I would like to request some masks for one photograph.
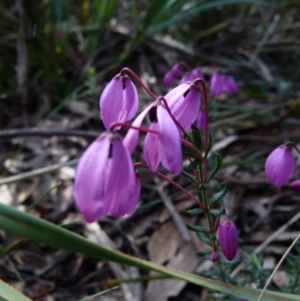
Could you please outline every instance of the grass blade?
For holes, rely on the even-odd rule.
[[[144,269],[158,272],[164,275],[173,277],[201,286],[240,298],[244,298],[251,301],[256,301],[260,291],[248,288],[240,287],[219,281],[203,277],[190,273],[169,268],[144,260],[127,255],[121,253],[96,244],[79,235],[65,229],[49,222],[31,215],[25,212],[20,211],[10,206],[0,203],[0,228],[10,233],[17,235],[42,243],[63,249],[79,253],[96,258],[133,266]],[[279,293],[275,292],[265,291],[264,295],[261,301],[300,301],[299,297],[295,295]]]

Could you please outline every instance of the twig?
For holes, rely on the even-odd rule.
[[[290,246],[286,251],[278,263],[270,276],[267,281],[258,298],[257,301],[260,301],[266,289],[274,275],[280,266],[283,261],[286,257],[290,251],[296,243],[300,237],[300,233],[294,240],[293,242]]]
[[[258,55],[263,47],[266,43],[267,41],[274,31],[280,19],[280,15],[279,14],[275,14],[275,15],[272,22],[268,28],[260,42],[258,44],[255,50],[251,56],[250,60],[253,62],[255,61]]]
[[[49,166],[41,168],[28,172],[5,178],[0,180],[0,185],[9,184],[17,182],[33,177],[38,176],[52,172],[53,172],[63,167],[76,165],[78,163],[79,159],[75,159],[70,161],[63,163],[56,164]]]
[[[184,222],[176,209],[173,204],[170,198],[165,192],[162,186],[160,184],[162,183],[156,178],[154,178],[155,184],[158,185],[154,188],[158,193],[162,199],[165,206],[169,212],[182,238],[185,242],[191,242],[191,236]]]
[[[17,137],[39,136],[49,137],[54,136],[74,136],[90,138],[97,138],[100,134],[100,132],[93,131],[73,130],[64,130],[46,129],[30,128],[22,129],[24,128],[20,129],[14,129],[4,130],[0,131],[0,139],[9,139]]]

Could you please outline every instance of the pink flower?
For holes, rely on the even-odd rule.
[[[126,122],[134,117],[138,109],[138,103],[139,103],[137,91],[133,83],[127,75],[117,74],[106,87],[103,92],[100,98],[100,110],[101,108],[100,116],[107,130],[110,126],[113,122]]]
[[[179,77],[182,73],[181,65],[180,63],[176,63],[172,68],[171,70],[173,75],[175,76],[173,77]]]
[[[197,126],[199,130],[204,130],[205,128],[205,124],[206,118],[205,113],[204,111],[200,109],[200,110],[197,116],[196,122],[196,126]]]
[[[134,121],[132,125],[136,127],[140,127],[143,120],[148,113],[151,124],[150,125],[150,129],[158,132],[160,134],[147,133],[145,139],[143,153],[144,151],[145,160],[150,169],[155,172],[160,162],[168,170],[174,174],[180,174],[182,167],[182,159],[181,140],[178,128],[162,103],[158,101],[146,108]],[[139,132],[134,129],[130,129],[124,139],[124,144],[131,154],[138,143]]]
[[[168,86],[172,85],[173,81],[174,83],[175,77],[173,75],[172,71],[170,71],[166,73],[164,77],[164,81],[163,79],[165,85]]]
[[[234,79],[233,78],[233,77],[228,76],[224,76],[223,79],[223,91],[228,93],[230,94],[234,94],[237,90],[237,85]]]
[[[217,96],[223,93],[223,76],[220,74],[216,72],[212,75],[212,77],[210,82],[210,86],[212,95]]]
[[[95,222],[100,216],[109,215],[116,217],[121,217],[132,212],[138,201],[140,193],[140,181],[133,167],[132,161],[127,150],[123,145],[121,137],[115,134],[109,133],[104,133],[88,147],[82,156],[78,164],[76,174],[74,188],[74,197],[77,205],[87,222]]]
[[[181,79],[179,83],[180,84],[184,83],[198,79],[203,79],[204,81],[204,76],[200,69],[197,67],[198,68],[194,68],[191,72],[185,74]]]
[[[227,218],[226,220],[222,221],[219,227],[218,233],[218,237],[221,249],[225,258],[230,261],[234,259],[238,251],[238,232],[236,227],[234,223],[231,219]]]
[[[294,160],[292,152],[291,147],[285,144],[278,147],[270,153],[266,161],[265,166],[265,173],[267,178],[269,182],[273,184],[274,186],[279,187],[283,186],[288,180],[292,173],[294,168]]]
[[[212,77],[210,82],[210,86],[212,94],[212,95],[217,96],[218,96],[223,93],[227,93],[232,94],[236,92],[237,90],[237,85],[233,77],[222,75],[217,72],[215,72]]]
[[[192,123],[196,120],[199,110],[201,101],[199,89],[195,85],[194,83],[184,83],[171,90],[167,95],[166,93],[165,98],[173,115],[175,118],[183,128],[186,132],[190,128]]]

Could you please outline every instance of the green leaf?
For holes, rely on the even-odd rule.
[[[186,172],[187,171],[191,171],[197,168],[198,164],[198,160],[194,159],[196,160],[191,161],[188,166],[185,167]]]
[[[220,200],[221,198],[225,196],[228,191],[229,187],[228,182],[225,182],[224,185],[223,189],[219,192],[217,193],[210,199],[209,204],[212,205],[216,202]]]
[[[222,165],[222,158],[218,153],[214,154],[216,155],[216,160],[214,168],[208,179],[208,183],[218,171]]]
[[[193,141],[196,148],[202,153],[202,141],[200,132],[198,128],[193,123],[192,125],[192,129]]]
[[[269,1],[259,0],[219,0],[217,1],[209,1],[205,3],[199,4],[196,0],[195,2],[197,6],[188,6],[189,8],[184,11],[176,13],[170,18],[163,22],[158,25],[149,31],[148,32],[148,36],[151,36],[177,23],[187,19],[190,19],[192,16],[199,15],[200,12],[202,12],[217,8],[221,6],[224,6],[236,4],[240,4],[247,3],[272,6],[274,5]]]
[[[203,249],[205,250],[197,251],[197,255],[199,255],[201,257],[205,256],[209,254],[214,250],[211,249]]]
[[[59,248],[83,254],[91,257],[115,262],[157,272],[161,274],[183,280],[187,282],[239,298],[243,298],[252,301],[256,301],[261,291],[259,290],[244,287],[240,287],[227,283],[195,275],[195,274],[165,267],[158,264],[124,254],[120,252],[112,250],[92,242],[85,238],[61,227],[39,218],[18,210],[10,206],[0,203],[0,228],[7,232],[27,238],[32,240]],[[299,295],[287,294],[266,290],[260,301],[299,301]],[[18,298],[9,300],[23,300]]]
[[[195,209],[190,209],[183,211],[183,214],[188,217],[192,217],[200,215],[204,212],[203,211],[201,208],[193,208]]]
[[[187,228],[192,231],[197,232],[208,232],[206,228],[201,226],[197,226],[188,224],[186,224]]]
[[[198,233],[196,233],[198,238],[206,244],[210,246],[212,246],[212,244],[210,238],[209,239],[205,233],[196,232]]]
[[[210,215],[211,214],[216,217],[223,215],[225,215],[225,213],[226,213],[224,208],[220,209],[210,209],[209,213],[210,211]]]
[[[205,159],[207,158],[210,151],[214,142],[214,138],[210,133],[209,136],[208,147],[204,156],[204,160]]]
[[[20,301],[33,301],[18,291],[16,290],[11,286],[1,280],[0,281],[0,301],[15,301],[13,300]]]

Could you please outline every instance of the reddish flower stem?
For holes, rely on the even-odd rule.
[[[286,146],[292,148],[294,148],[298,153],[299,154],[300,154],[300,150],[298,148],[293,142],[289,141],[285,143]]]
[[[202,85],[204,104],[205,121],[204,136],[204,152],[205,154],[208,150],[209,128],[208,130],[209,122],[208,105],[208,101],[206,87],[204,80],[200,79],[198,79],[193,83],[199,83]],[[204,162],[204,180],[207,181],[208,175],[208,163],[206,159]]]
[[[124,69],[123,67],[120,73],[124,73],[134,78],[137,82],[145,91],[149,96],[155,100],[157,99],[157,96],[142,82],[135,72],[130,69],[126,67]]]
[[[202,155],[199,151],[193,144],[183,138],[181,138],[181,140],[182,144],[183,144],[193,149],[197,155],[198,159],[202,160],[203,158],[202,159]]]
[[[110,131],[113,131],[113,128],[119,126],[123,127],[127,129],[135,129],[139,131],[140,132],[146,133],[161,134],[158,131],[152,130],[148,128],[138,127],[124,123],[118,122],[114,122],[116,123],[111,124],[109,128]]]
[[[181,186],[161,173],[157,171],[153,173],[155,174],[167,181],[175,187],[180,190],[188,196],[194,201],[196,202],[201,209],[204,209],[204,207],[199,200],[194,197],[194,196]],[[134,168],[138,168],[140,167],[145,168],[149,170],[151,169],[145,164],[143,163],[135,163],[134,166]]]
[[[176,119],[171,112],[171,111],[167,102],[165,98],[161,96],[160,95],[159,100],[161,100],[163,102],[169,114],[175,123],[182,133],[185,133],[185,131],[181,125]]]

